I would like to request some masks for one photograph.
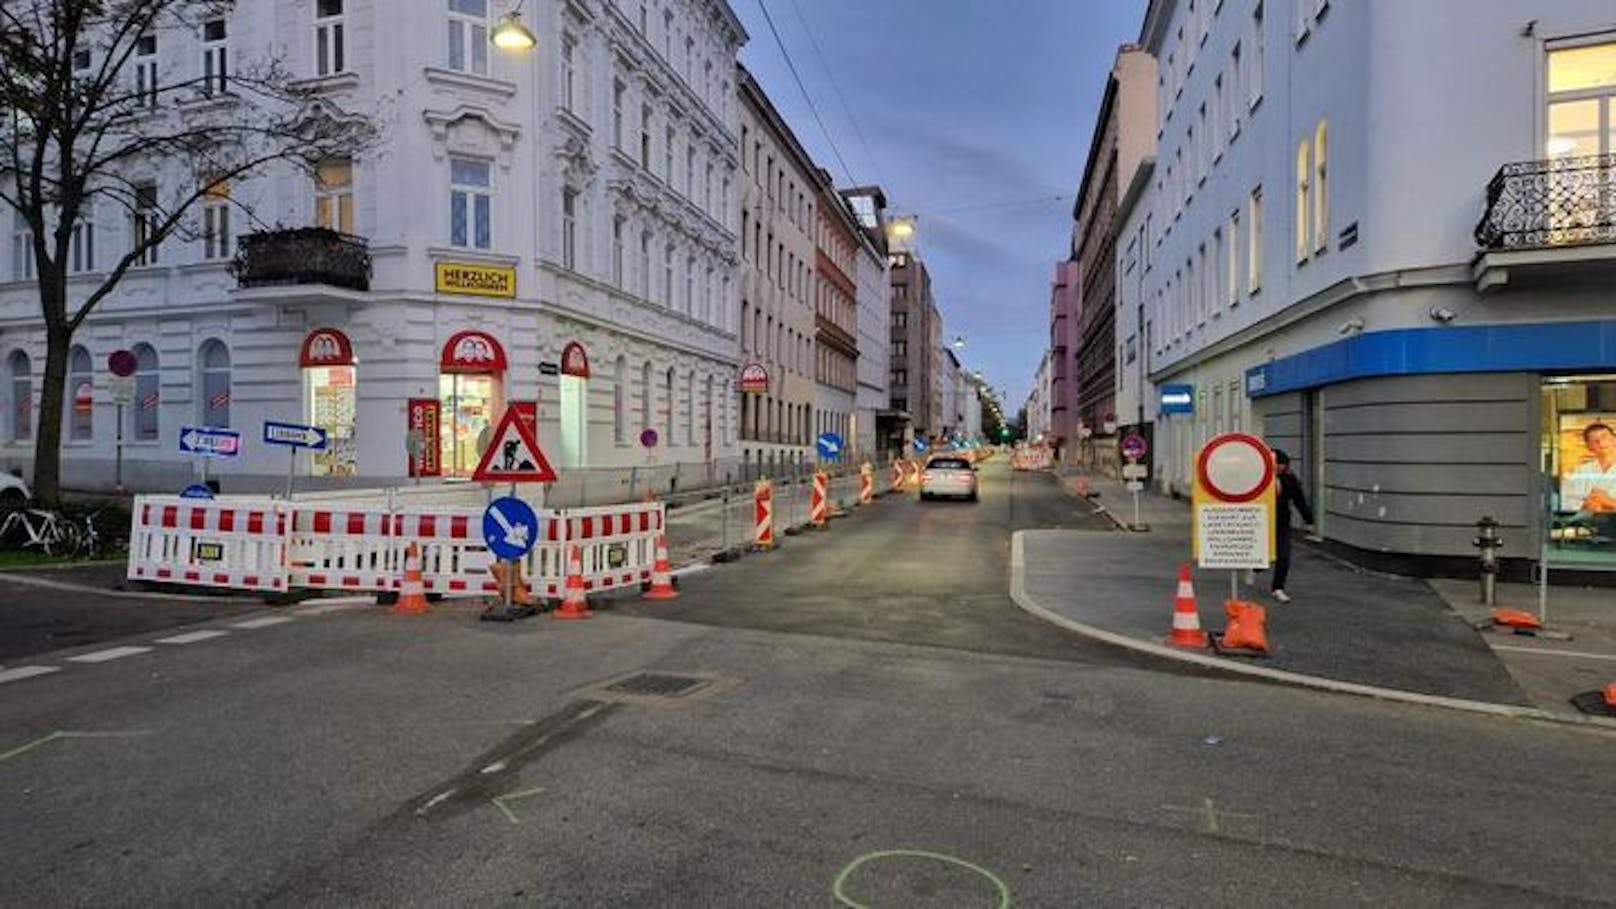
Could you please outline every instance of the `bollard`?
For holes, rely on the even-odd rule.
[[[755,525],[753,549],[758,552],[775,548],[775,540],[773,529],[773,485],[771,480],[766,478],[756,481],[754,489],[754,519]]]
[[[1485,516],[1476,523],[1477,534],[1473,541],[1473,545],[1478,548],[1480,561],[1481,602],[1490,607],[1495,606],[1497,574],[1499,570],[1498,552],[1504,544],[1498,533],[1499,523],[1490,516]]]

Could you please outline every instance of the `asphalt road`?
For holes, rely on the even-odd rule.
[[[1609,902],[1616,893],[1610,817],[1616,809],[1616,750],[1606,734],[1141,669],[1047,629],[1043,645],[995,602],[1010,527],[1063,516],[1056,497],[1008,501],[1009,475],[991,466],[981,506],[887,501],[785,551],[691,577],[661,618],[612,609],[587,622],[478,623],[470,606],[399,618],[372,609],[237,617],[199,627],[224,634],[180,644],[142,636],[118,642],[135,652],[0,686],[0,905],[520,905],[617,906],[1537,905]],[[603,686],[641,669],[705,679],[688,698],[624,700]],[[757,616],[766,609],[813,613],[802,625]],[[840,566],[826,582],[808,563]],[[869,624],[847,623],[864,602]]]

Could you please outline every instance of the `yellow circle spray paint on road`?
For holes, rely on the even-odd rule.
[[[881,860],[895,858],[914,858],[930,860],[966,869],[989,881],[996,890],[998,899],[995,909],[1008,909],[1011,905],[1011,894],[1008,885],[990,870],[959,858],[943,854],[916,850],[890,850],[870,853],[859,857],[842,869],[835,878],[832,894],[840,903],[853,909],[874,909],[853,899],[843,891],[849,878],[864,865]]]

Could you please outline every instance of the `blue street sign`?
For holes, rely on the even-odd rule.
[[[214,498],[213,492],[208,486],[201,484],[192,484],[183,489],[180,494],[180,498],[193,499],[203,499],[210,500]]]
[[[817,437],[816,445],[820,458],[827,460],[839,460],[845,446],[843,439],[835,433],[827,432]]]
[[[537,540],[540,531],[539,520],[532,508],[524,501],[514,496],[507,496],[495,500],[488,505],[483,521],[483,533],[489,550],[499,559],[512,560],[520,558],[530,550]]]
[[[299,448],[306,448],[317,451],[327,449],[327,431],[320,427],[273,421],[265,421],[263,425],[263,441],[267,444],[281,445]]]
[[[1163,414],[1193,414],[1195,410],[1195,390],[1193,385],[1187,384],[1169,384],[1160,386],[1159,391],[1159,412]]]
[[[241,433],[233,430],[204,427],[182,427],[179,439],[179,453],[215,457],[234,458],[239,456],[241,448]]]
[[[928,446],[927,442],[923,439],[919,438],[915,438],[912,442],[914,450],[918,453],[923,453],[927,450]]]

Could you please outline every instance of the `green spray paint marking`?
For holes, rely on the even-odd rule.
[[[844,892],[845,883],[857,870],[866,864],[887,858],[914,858],[927,859],[957,866],[972,871],[992,883],[998,894],[997,909],[1008,909],[1011,905],[1011,894],[1008,885],[990,870],[959,858],[939,853],[911,850],[891,850],[870,853],[859,857],[842,869],[835,878],[832,894],[840,903],[853,909],[873,909],[869,906],[857,902]]]
[[[490,800],[513,824],[519,824],[520,820],[506,805],[506,801],[512,801],[536,795],[545,791],[545,787],[538,787],[496,797]]]

